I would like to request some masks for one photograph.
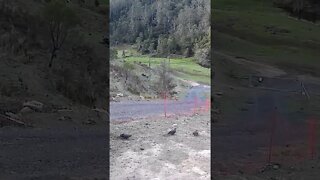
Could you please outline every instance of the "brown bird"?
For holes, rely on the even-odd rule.
[[[199,136],[199,134],[198,130],[195,130],[193,133],[194,136]]]

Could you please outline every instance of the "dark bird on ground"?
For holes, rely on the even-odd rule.
[[[174,135],[176,132],[176,128],[173,129],[168,132],[168,135]]]
[[[199,134],[198,130],[195,130],[193,133],[194,136],[199,136]]]
[[[128,139],[133,135],[125,134],[124,133],[120,135],[120,138],[123,139]]]

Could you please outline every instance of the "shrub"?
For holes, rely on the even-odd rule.
[[[198,64],[204,67],[208,67],[207,68],[211,67],[211,50],[207,48],[205,49],[200,49],[196,51],[195,55],[196,61],[197,59]]]
[[[164,60],[160,65],[158,71],[159,78],[157,84],[157,86],[158,94],[162,94],[164,92],[168,93],[172,95],[173,94],[173,90],[176,86],[176,85],[173,81],[173,79],[169,72],[169,68],[168,63],[167,64]]]

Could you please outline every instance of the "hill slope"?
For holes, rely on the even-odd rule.
[[[250,0],[239,1],[233,0],[217,0],[212,3],[213,12],[212,16],[213,20],[214,41],[213,45],[215,50],[234,56],[242,57],[254,61],[266,63],[278,66],[294,73],[310,74],[319,76],[320,62],[318,58],[320,54],[320,25],[302,20],[298,20],[291,17],[281,9],[274,7],[272,1],[260,0],[262,1]]]
[[[87,4],[80,5],[78,1],[71,1],[66,5],[78,16],[81,21],[79,25],[71,29],[62,47],[58,52],[53,64],[52,68],[47,67],[50,59],[51,43],[51,39],[48,27],[48,19],[44,19],[42,15],[46,2],[41,0],[28,2],[15,0],[16,1],[4,1],[0,2],[0,22],[1,26],[0,45],[0,84],[1,114],[6,112],[19,113],[24,101],[36,100],[44,104],[43,112],[51,113],[57,110],[66,108],[73,109],[82,108],[87,109],[95,107],[100,108],[105,108],[108,100],[106,96],[108,93],[108,70],[107,63],[108,49],[106,45],[101,43],[107,31],[107,21],[105,17],[108,12],[101,11],[102,5],[98,7],[94,6],[94,1],[86,1]]]

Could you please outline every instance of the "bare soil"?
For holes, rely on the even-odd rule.
[[[126,179],[135,179],[139,180],[150,179],[184,179],[188,180],[201,179],[210,179],[210,115],[207,113],[205,114],[190,116],[179,116],[168,118],[153,118],[153,121],[149,118],[141,120],[124,123],[111,122],[110,127],[110,169],[111,179],[123,180]],[[171,136],[164,136],[173,124],[177,124],[177,131],[175,135]],[[133,135],[127,140],[120,139],[119,135],[124,133]],[[199,130],[199,137],[192,134],[195,130]]]

